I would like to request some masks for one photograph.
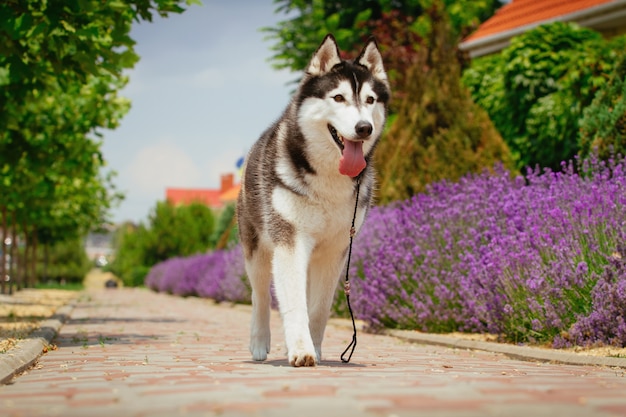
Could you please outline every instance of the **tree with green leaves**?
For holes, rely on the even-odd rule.
[[[460,64],[455,55],[454,45],[455,41],[450,32],[446,12],[441,7],[433,6],[428,12],[433,23],[426,46],[420,49],[416,63],[409,68],[403,97],[400,102],[396,118],[386,134],[375,157],[380,176],[379,197],[381,204],[409,198],[417,193],[426,191],[428,184],[446,179],[454,181],[470,172],[480,172],[502,162],[506,168],[512,168],[512,159],[508,148],[483,109],[474,104],[468,90],[460,83]]]
[[[85,276],[93,266],[92,262],[88,258],[83,248],[84,243],[82,238],[72,238],[57,241],[49,245],[47,265],[41,260],[37,264],[37,275],[44,279],[49,283],[65,284],[70,283],[81,283]]]
[[[149,232],[144,224],[135,225],[129,222],[127,222],[118,226],[113,237],[114,256],[111,261],[104,269],[111,272],[120,278],[123,282],[125,286],[138,286],[143,284],[144,278],[152,265],[146,261],[146,253],[149,236]]]
[[[276,53],[272,58],[275,68],[288,68],[297,73],[305,68],[313,53],[327,33],[333,33],[337,41],[340,50],[350,53],[360,50],[362,42],[371,35],[378,36],[378,32],[393,30],[395,37],[403,42],[405,47],[414,47],[414,35],[421,39],[428,35],[432,22],[425,11],[433,6],[437,1],[441,1],[449,15],[454,37],[458,39],[468,33],[493,14],[502,3],[498,0],[412,0],[406,1],[384,0],[329,1],[321,0],[274,0],[277,5],[276,12],[291,16],[274,27],[263,28],[269,39],[277,41],[271,49]],[[386,43],[381,42],[382,53],[385,53]]]
[[[278,23],[275,27],[263,28],[269,39],[276,41],[272,48],[275,53],[272,59],[275,68],[288,68],[298,73],[303,70],[321,41],[327,33],[333,33],[344,56],[354,57],[360,50],[364,42],[372,35],[376,37],[387,70],[393,93],[390,105],[391,113],[395,111],[404,93],[407,70],[417,61],[418,49],[426,44],[433,22],[425,11],[440,3],[450,17],[452,38],[459,39],[474,29],[483,21],[490,17],[497,8],[501,6],[500,0],[413,0],[407,1],[385,0],[334,1],[316,0],[274,0],[279,5],[276,12],[288,14],[290,18]],[[457,57],[464,60],[460,53]]]
[[[215,215],[211,209],[203,204],[199,203],[177,206],[168,201],[158,201],[149,216],[147,225],[141,224],[137,226],[126,224],[119,228],[114,239],[115,257],[107,269],[119,276],[127,286],[141,285],[145,276],[153,265],[170,258],[178,256],[188,256],[205,252],[215,247],[216,243],[215,236],[216,224]]]
[[[157,202],[156,206],[149,216],[149,237],[146,250],[146,261],[150,266],[174,256],[187,256],[207,251],[210,247],[215,224],[215,216],[209,207],[201,203],[192,203],[188,205],[175,206],[169,201]]]
[[[367,36],[374,35],[378,42],[392,86],[391,114],[388,120],[389,128],[379,143],[376,158],[380,181],[380,201],[384,203],[410,197],[414,193],[424,190],[428,183],[446,178],[455,179],[466,173],[492,167],[495,162],[503,161],[508,167],[510,160],[509,150],[493,127],[485,112],[473,105],[466,91],[459,85],[460,69],[466,60],[457,50],[458,40],[488,18],[502,4],[497,0],[470,1],[462,0],[425,0],[399,1],[371,0],[330,2],[321,0],[301,1],[278,0],[278,12],[290,13],[290,19],[279,23],[278,27],[266,29],[270,38],[277,41],[273,49],[277,53],[273,58],[276,67],[297,70],[303,69],[322,38],[329,32],[335,35],[341,49],[353,56]]]
[[[111,188],[110,175],[102,172],[104,161],[101,154],[99,129],[117,127],[120,119],[129,109],[129,103],[117,94],[128,80],[122,73],[133,66],[138,59],[130,33],[133,22],[152,19],[155,14],[163,16],[184,10],[182,5],[194,3],[194,0],[119,1],[81,0],[5,0],[0,5],[0,186],[0,208],[4,234],[8,228],[30,247],[35,245],[38,236],[54,239],[74,238],[105,221],[109,207],[119,195]],[[6,248],[2,245],[0,264],[4,267]]]

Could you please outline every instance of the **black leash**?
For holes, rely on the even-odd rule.
[[[352,248],[353,240],[356,232],[355,227],[355,221],[357,212],[360,188],[360,175],[356,181],[356,199],[352,222],[350,230],[350,242],[345,275],[344,288],[346,299],[352,322],[353,332],[352,340],[350,343],[341,355],[341,361],[347,364],[350,360],[357,344],[357,333],[354,316],[350,302],[350,290],[349,271]],[[344,357],[349,350],[350,352],[346,360]]]

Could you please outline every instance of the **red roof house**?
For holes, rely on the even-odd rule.
[[[596,30],[609,37],[626,32],[626,0],[514,0],[498,9],[494,15],[486,21],[472,34],[464,39],[459,46],[461,50],[468,51],[471,57],[475,57],[495,53],[508,46],[511,38],[542,24],[556,21],[575,22],[582,26]]]
[[[201,203],[213,208],[217,208],[221,207],[221,201],[219,200],[220,190],[208,189],[171,188],[166,188],[166,199],[175,205],[185,205],[195,203]]]
[[[221,193],[219,197],[221,202],[224,204],[232,203],[237,201],[239,193],[241,186],[241,184],[236,184],[231,188],[222,193]]]
[[[234,184],[234,174],[226,174],[221,176],[221,184],[220,189],[201,189],[179,188],[166,188],[166,199],[175,205],[190,204],[195,202],[203,204],[215,209],[219,209],[228,203],[236,201],[237,195],[241,184]]]

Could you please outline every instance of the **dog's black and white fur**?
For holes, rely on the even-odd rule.
[[[390,90],[380,53],[374,39],[370,40],[354,61],[341,60],[335,38],[328,34],[313,56],[294,96],[281,118],[268,129],[255,144],[248,155],[237,207],[239,230],[245,258],[246,270],[251,283],[253,310],[250,347],[253,360],[264,361],[270,350],[270,290],[272,277],[283,323],[289,363],[294,366],[313,366],[321,360],[321,346],[334,294],[346,260],[358,177],[360,181],[360,195],[355,227],[359,229],[371,204],[375,180],[371,160],[385,123]]]

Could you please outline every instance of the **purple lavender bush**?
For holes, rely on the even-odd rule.
[[[400,204],[374,208],[355,244],[351,274],[355,281],[352,286],[355,313],[373,328],[388,327],[415,329],[432,332],[462,331],[495,333],[515,342],[550,342],[556,345],[602,343],[626,346],[623,323],[626,312],[623,295],[626,282],[624,270],[612,266],[611,257],[626,255],[618,249],[626,227],[626,179],[624,159],[614,162],[605,163],[596,160],[566,164],[561,172],[530,170],[526,177],[512,178],[505,170],[468,176],[456,183],[442,182],[432,185],[428,191]]]
[[[502,168],[465,177],[455,183],[445,181],[434,184],[426,192],[406,201],[372,209],[361,232],[355,240],[349,272],[352,283],[351,299],[356,316],[366,321],[373,331],[384,327],[414,329],[430,332],[480,332],[497,334],[510,341],[550,343],[554,346],[605,344],[626,346],[626,174],[626,161],[619,157],[607,162],[591,159],[563,164],[561,172],[528,170],[527,175],[514,177]],[[185,295],[193,294],[220,300],[250,303],[250,289],[246,279],[240,245],[232,249],[188,258],[175,258],[154,266],[146,279],[146,285],[156,290]],[[341,293],[332,306],[336,315],[346,315],[345,298]]]
[[[175,257],[159,263],[150,269],[150,270],[144,281],[144,282],[147,287],[157,291],[173,293],[172,287],[181,279],[182,273],[182,268],[185,262],[185,259],[180,257]]]
[[[610,345],[622,347],[626,346],[626,263],[621,254],[625,252],[626,246],[622,246],[622,250],[614,252],[611,256],[609,265],[598,279],[591,295],[593,308],[589,314],[581,316],[577,322],[572,325],[568,332],[563,332],[561,336],[554,339],[556,347],[575,345]]]
[[[229,301],[243,303],[250,303],[250,291],[245,274],[243,258],[239,245],[230,250],[222,250],[204,254],[200,254],[184,258],[178,257],[169,259],[154,266],[150,271],[145,280],[145,285],[155,291],[172,293],[176,295],[187,296],[194,295],[211,298],[217,301]]]
[[[217,301],[227,301],[243,303],[251,303],[251,290],[247,281],[242,250],[240,245],[238,245],[229,250],[221,250],[215,251],[210,254],[211,266],[200,276],[196,287],[196,291],[199,296],[211,298]]]

